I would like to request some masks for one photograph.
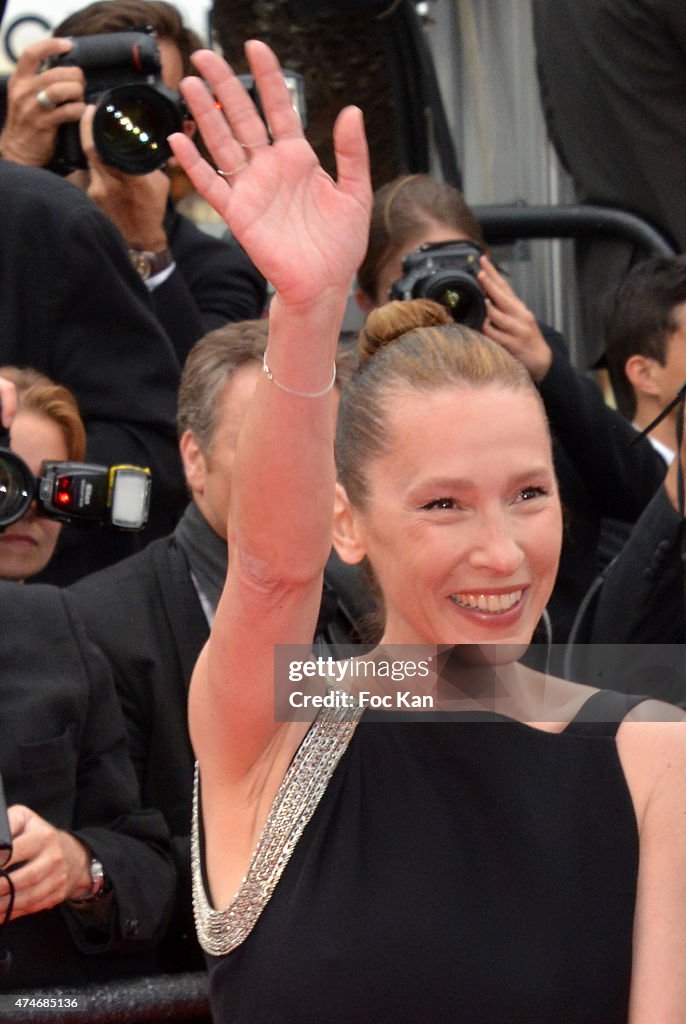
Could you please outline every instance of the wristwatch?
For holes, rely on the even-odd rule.
[[[129,256],[134,267],[144,281],[170,267],[174,260],[171,250],[168,248],[158,253],[135,249],[129,249]]]
[[[86,895],[79,897],[70,899],[69,902],[75,904],[87,903],[104,894],[108,889],[103,867],[102,863],[94,856],[92,856],[89,863],[89,871],[91,883],[90,890]]]

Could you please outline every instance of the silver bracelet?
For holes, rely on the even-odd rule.
[[[304,392],[293,389],[279,382],[274,376],[268,365],[265,351],[263,358],[263,370],[269,380],[279,388],[284,391],[294,396],[306,398],[317,398],[322,397],[329,393],[333,388],[336,380],[336,363],[333,364],[333,372],[331,380],[327,386],[321,390],[314,392]]]

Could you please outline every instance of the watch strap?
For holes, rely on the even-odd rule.
[[[170,267],[174,261],[173,252],[168,248],[158,253],[156,253],[131,248],[129,251],[129,258],[142,279],[146,281]]]
[[[91,883],[90,892],[79,898],[70,899],[68,903],[78,905],[90,902],[104,895],[109,891],[110,887],[105,876],[103,866],[100,860],[92,855],[89,864],[89,871]]]

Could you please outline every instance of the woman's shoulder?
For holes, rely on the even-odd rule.
[[[655,699],[645,699],[629,711],[623,720],[617,735],[618,749],[636,811],[640,827],[660,832],[678,825],[679,829],[686,813],[686,712],[681,708]]]

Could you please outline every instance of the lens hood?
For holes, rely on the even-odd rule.
[[[116,86],[102,94],[97,104],[93,122],[93,136],[95,145],[104,162],[129,175],[143,175],[162,167],[172,155],[167,139],[171,133],[183,130],[184,119],[181,101],[176,94],[162,86],[137,83]]]
[[[30,506],[35,494],[35,480],[27,464],[17,455],[7,448],[0,448],[0,531],[22,517]]]

